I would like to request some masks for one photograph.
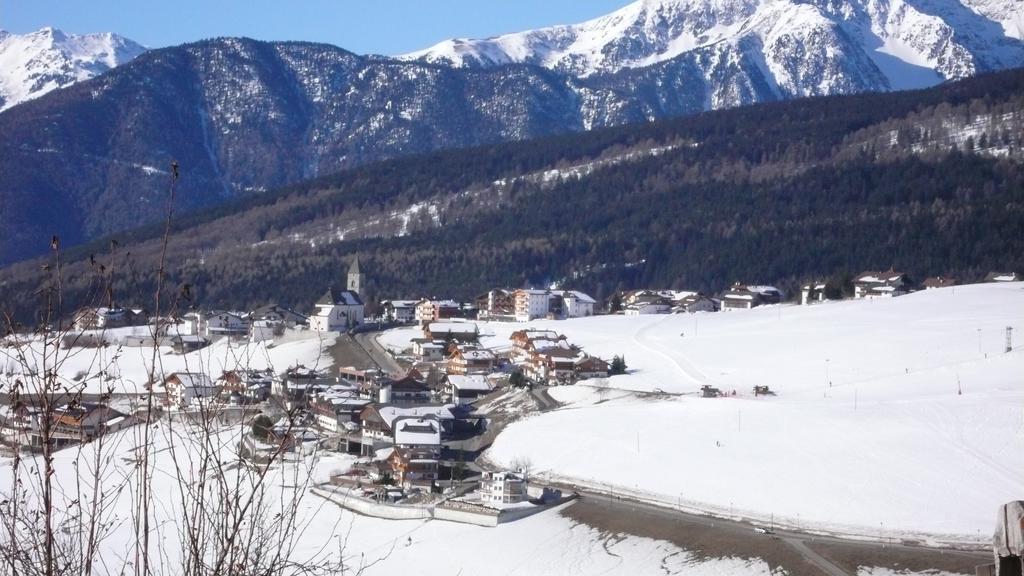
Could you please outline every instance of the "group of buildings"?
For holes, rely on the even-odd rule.
[[[519,370],[529,382],[550,385],[570,384],[583,380],[608,377],[610,370],[610,365],[607,361],[587,354],[577,346],[571,345],[565,336],[550,330],[541,330],[527,329],[514,332],[511,336],[511,344],[510,359],[514,367]]]
[[[433,322],[457,319],[472,320],[514,321],[525,322],[536,319],[562,319],[592,316],[599,311],[596,300],[583,292],[569,290],[539,289],[495,289],[477,297],[471,302],[462,303],[448,299],[390,300],[381,303],[381,314],[384,320],[396,323],[418,323],[421,327]]]
[[[0,443],[8,446],[31,451],[40,451],[46,441],[55,449],[90,441],[104,434],[120,430],[135,423],[135,417],[121,412],[104,403],[70,402],[44,412],[39,406],[24,402],[0,406]]]
[[[609,306],[610,311],[628,315],[669,314],[745,310],[765,305],[778,304],[785,300],[784,292],[773,286],[736,283],[719,295],[711,296],[697,292],[643,289],[626,292],[615,296],[616,303]],[[931,277],[918,284],[914,283],[907,274],[891,269],[883,272],[866,271],[854,277],[850,287],[853,299],[888,298],[901,296],[915,291],[950,287],[958,284],[957,280],[947,277]],[[805,305],[843,297],[844,287],[838,285],[831,294],[828,285],[824,280],[801,285],[799,302]],[[984,282],[1015,282],[1020,280],[1019,274],[992,272],[985,277]]]
[[[952,287],[960,284],[957,279],[943,276],[929,277],[918,285],[905,273],[891,269],[884,271],[866,271],[856,276],[852,281],[853,299],[889,298],[902,296],[918,290],[929,290]],[[828,287],[825,282],[815,282],[802,285],[800,301],[804,305],[828,300],[827,291]],[[990,272],[982,281],[986,283],[1011,282],[1021,281],[1020,274],[1009,272]],[[835,290],[841,294],[841,286]]]
[[[495,377],[502,378],[519,371],[529,382],[548,385],[568,384],[592,378],[603,378],[609,376],[610,364],[606,361],[585,353],[580,347],[570,344],[565,336],[551,330],[522,329],[512,333],[508,346],[498,351],[482,347],[479,342],[480,330],[475,322],[464,321],[430,322],[423,327],[423,336],[412,340],[411,352],[416,368],[426,373],[441,371],[445,374],[450,399],[472,400],[493,390]]]

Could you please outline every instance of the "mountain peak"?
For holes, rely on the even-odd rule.
[[[112,33],[82,34],[69,34],[50,25],[33,32],[21,34],[0,31],[0,111],[55,90],[93,77],[134,58],[145,51],[144,47],[130,40]]]
[[[864,77],[875,77],[873,89],[922,87],[980,72],[1024,65],[1024,19],[1016,0],[931,0],[924,2],[901,0],[639,0],[612,13],[575,25],[550,27],[480,40],[454,39],[399,58],[437,63],[461,68],[488,67],[513,63],[533,64],[580,77],[646,67],[689,55],[690,59],[704,61],[726,51],[741,52],[762,71],[768,83],[785,86],[789,75],[782,69],[795,66],[793,59],[832,61],[828,66],[857,68]]]

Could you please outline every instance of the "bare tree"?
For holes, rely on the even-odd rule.
[[[0,383],[3,440],[10,457],[4,471],[10,484],[0,483],[0,557],[5,575],[50,576],[105,574],[280,576],[294,574],[358,574],[388,556],[369,561],[346,550],[346,536],[335,538],[309,532],[319,516],[318,530],[330,522],[330,534],[338,534],[341,515],[323,510],[329,501],[308,499],[320,450],[317,439],[305,437],[298,413],[284,410],[272,439],[256,442],[250,429],[260,409],[227,406],[215,397],[200,397],[187,408],[169,405],[160,388],[167,376],[160,342],[188,289],[168,290],[169,265],[167,255],[179,169],[176,163],[171,166],[162,248],[153,299],[154,321],[149,323],[150,348],[143,354],[147,380],[128,419],[135,424],[122,431],[74,436],[67,422],[87,405],[109,406],[117,390],[132,390],[136,385],[121,374],[125,348],[107,345],[103,329],[86,340],[68,319],[62,288],[60,239],[53,237],[48,280],[39,290],[40,310],[35,331],[24,331],[8,311],[2,311],[4,338],[0,342]],[[186,370],[216,380],[218,370],[249,371],[257,354],[272,368],[266,346],[248,343],[222,345],[225,357],[214,359],[211,352],[184,355]],[[87,303],[113,305],[114,265],[91,258],[96,279]],[[325,540],[313,550],[308,549],[311,535]],[[121,554],[130,539],[129,554]]]

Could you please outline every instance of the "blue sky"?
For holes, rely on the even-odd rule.
[[[266,40],[302,40],[331,43],[358,53],[395,54],[424,48],[448,37],[482,37],[557,24],[574,23],[605,14],[630,3],[630,0],[177,0],[170,1],[121,0],[0,0],[0,29],[21,33],[51,26],[73,33],[108,31],[118,33],[150,47],[159,47],[218,36],[245,36]]]

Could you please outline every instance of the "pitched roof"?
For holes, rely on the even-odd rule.
[[[316,306],[334,306],[335,301],[332,289],[328,289],[324,295],[317,301]]]
[[[362,301],[357,293],[348,290],[340,292],[336,298],[332,289],[328,289],[327,291],[316,304],[318,306],[333,306],[337,305],[356,306],[363,305]]]
[[[477,334],[479,331],[477,324],[470,322],[433,322],[428,325],[428,329],[432,334],[437,333],[464,334]]]
[[[1011,272],[991,272],[986,276],[985,281],[988,282],[1014,282],[1019,280],[1018,274]]]
[[[441,445],[441,427],[436,417],[428,415],[423,417],[409,416],[396,418],[392,424],[395,444],[402,445]]]
[[[495,360],[495,355],[492,351],[485,349],[459,349],[454,355],[461,355],[464,359],[481,360]]]
[[[165,386],[168,381],[175,380],[179,382],[184,388],[200,389],[213,387],[213,383],[207,374],[201,373],[177,372],[172,374],[165,379]]]
[[[448,375],[447,380],[452,386],[460,390],[467,391],[476,391],[489,392],[493,389],[491,385],[484,376],[474,375]]]
[[[903,280],[904,274],[901,272],[897,272],[891,268],[886,272],[867,271],[861,274],[856,278],[855,282],[864,283],[886,283],[895,282]]]
[[[596,304],[596,300],[587,294],[582,292],[578,291],[567,290],[562,292],[563,298],[573,298],[583,303]]]

